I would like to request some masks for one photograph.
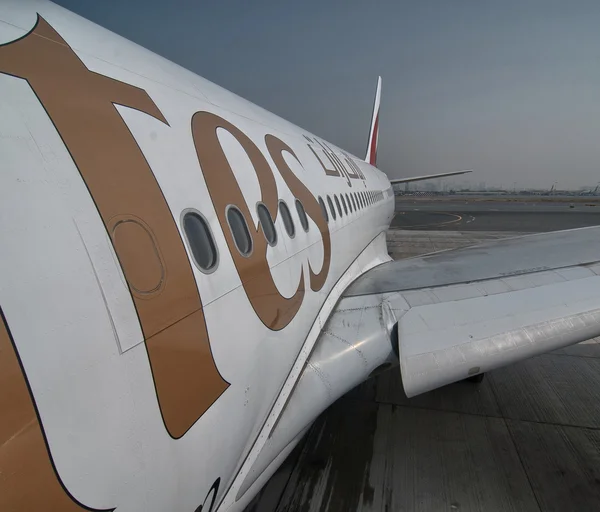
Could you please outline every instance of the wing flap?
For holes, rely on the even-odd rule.
[[[410,259],[385,263],[364,274],[345,293],[345,297],[377,296],[390,307],[398,321],[397,344],[404,390],[409,397],[536,355],[600,336],[600,226],[506,239],[457,250],[445,251]]]
[[[398,321],[398,343],[403,386],[408,397],[413,396],[474,375],[530,357],[589,339],[600,335],[600,276],[555,283],[501,293],[446,301],[410,308]]]

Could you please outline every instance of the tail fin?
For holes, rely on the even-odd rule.
[[[374,166],[376,165],[379,128],[379,113],[381,94],[381,90],[382,80],[380,75],[378,79],[376,92],[373,109],[370,130],[367,149],[365,160],[368,163]]]

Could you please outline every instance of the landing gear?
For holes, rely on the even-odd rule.
[[[467,378],[466,381],[469,382],[478,384],[482,382],[484,378],[485,374],[485,372]]]

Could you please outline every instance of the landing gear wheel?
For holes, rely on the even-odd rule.
[[[482,382],[484,378],[485,374],[486,373],[482,373],[469,377],[466,379],[465,380],[469,382],[478,384]]]

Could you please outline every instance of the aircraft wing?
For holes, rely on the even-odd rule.
[[[463,170],[459,171],[455,171],[444,173],[404,178],[393,179],[389,179],[391,184],[397,184],[421,181],[439,178],[458,175],[464,174],[473,172],[471,170]]]
[[[472,247],[435,253],[419,257],[385,263],[367,272],[348,288],[344,297],[378,296],[393,311],[397,321],[397,331],[392,342],[396,344],[405,393],[410,397],[474,375],[542,353],[600,336],[600,226],[499,240]]]
[[[600,336],[600,226],[498,240],[471,247],[434,253],[404,260],[386,262],[367,271],[346,289],[331,316],[321,330],[321,334],[307,361],[283,410],[242,487],[243,492],[294,439],[299,439],[312,420],[338,398],[375,373],[391,366],[399,359],[402,381],[406,395],[410,397],[529,357]]]

